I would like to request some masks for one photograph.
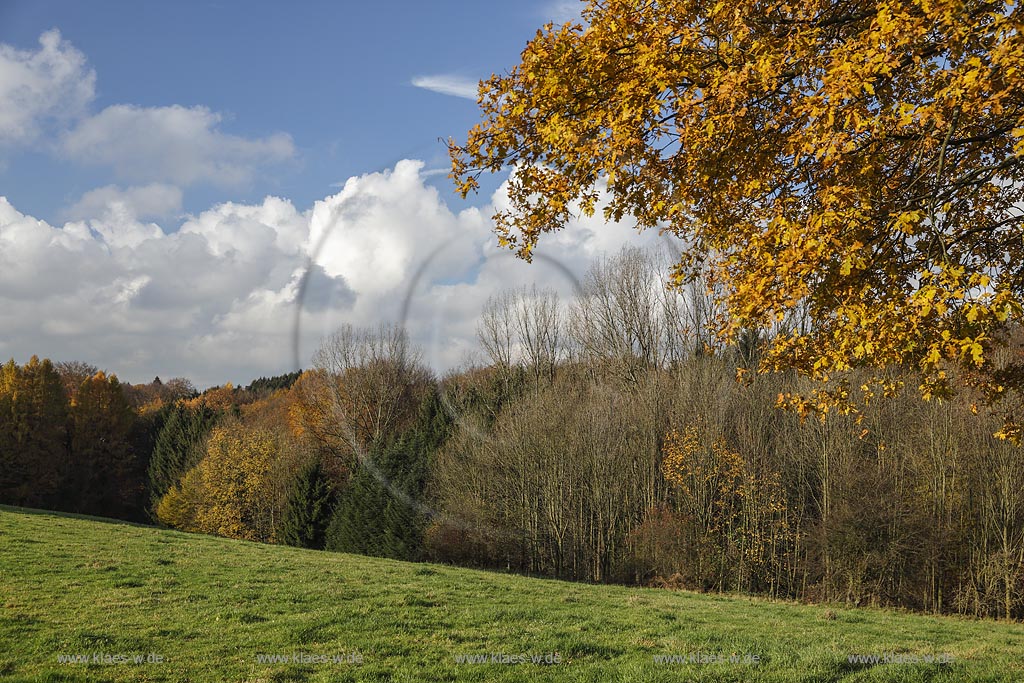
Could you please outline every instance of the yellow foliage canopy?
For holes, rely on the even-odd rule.
[[[157,506],[157,516],[164,523],[182,529],[248,540],[267,541],[273,540],[274,525],[272,488],[273,466],[279,455],[279,444],[275,435],[266,429],[248,430],[238,424],[214,429],[209,438],[206,456],[184,476],[180,484],[172,487]]]
[[[781,401],[800,410],[854,409],[858,401],[842,375],[854,367],[916,366],[925,398],[951,392],[950,367],[992,401],[1024,386],[1021,364],[996,364],[993,352],[1024,311],[1024,245],[1019,204],[1024,197],[1024,39],[1017,5],[971,0],[801,0],[738,0],[734,2],[592,0],[580,24],[548,25],[526,46],[519,65],[480,84],[481,121],[461,145],[451,141],[452,177],[464,195],[476,189],[480,172],[511,168],[510,209],[495,216],[500,241],[528,260],[541,234],[561,228],[574,212],[594,213],[600,188],[607,187],[606,217],[676,234],[688,245],[672,279],[678,286],[706,267],[728,313],[718,326],[726,338],[749,326],[775,332],[761,370],[792,367],[822,383],[813,397],[784,396]],[[803,328],[779,324],[804,310],[811,324]],[[1021,434],[1008,411],[1004,437]]]

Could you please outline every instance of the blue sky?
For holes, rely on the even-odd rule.
[[[479,117],[474,93],[477,80],[513,67],[527,41],[549,20],[568,20],[581,6],[574,1],[381,3],[323,2],[0,2],[0,358],[25,362],[32,356],[89,362],[133,383],[184,375],[203,387],[306,368],[323,337],[343,325],[403,324],[429,365],[439,372],[480,361],[475,324],[488,299],[510,288],[536,286],[568,299],[591,264],[627,244],[652,244],[658,237],[582,215],[540,242],[543,257],[528,265],[497,246],[490,216],[508,205],[502,177],[491,178],[468,202],[456,197],[447,178],[446,138],[462,139]]]
[[[36,50],[40,36],[52,28],[85,57],[96,76],[94,98],[87,109],[94,113],[113,105],[205,107],[220,116],[218,131],[252,140],[283,133],[291,137],[295,151],[286,159],[261,164],[244,183],[190,182],[183,189],[183,209],[192,213],[218,201],[256,201],[268,193],[290,197],[298,206],[307,206],[350,176],[389,167],[402,158],[422,158],[430,169],[446,166],[445,150],[438,138],[462,137],[478,117],[474,102],[412,86],[417,77],[445,77],[468,84],[513,65],[525,43],[545,21],[563,18],[575,7],[572,2],[267,2],[142,2],[0,1],[0,42],[20,50]],[[46,220],[56,220],[88,190],[129,180],[106,165],[68,159],[38,145],[7,146],[0,190],[21,209]],[[431,181],[455,201],[443,175]]]

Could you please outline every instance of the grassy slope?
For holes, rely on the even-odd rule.
[[[836,619],[825,619],[825,608],[691,593],[578,584],[263,545],[39,512],[0,507],[0,680],[221,680],[272,681],[419,680],[754,681],[1023,681],[1024,625],[939,618],[872,609],[836,611]],[[864,666],[847,664],[847,654],[892,653],[953,654],[954,665],[891,664]],[[758,653],[761,664],[655,664],[651,655],[689,653]],[[544,654],[558,651],[563,663],[552,665],[455,664],[455,654]],[[260,664],[256,654],[344,654],[355,650],[363,656],[363,664]],[[162,654],[162,664],[58,664],[58,654]]]

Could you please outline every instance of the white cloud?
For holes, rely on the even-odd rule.
[[[143,223],[125,213],[108,213],[96,220],[70,222],[59,228],[20,213],[4,199],[0,201],[0,329],[4,329],[5,352],[24,361],[33,353],[58,358],[80,358],[108,368],[133,381],[147,380],[156,374],[190,376],[204,384],[244,380],[287,367],[289,340],[295,285],[305,266],[302,245],[309,219],[284,200],[270,198],[255,206],[221,205],[196,217],[171,234],[152,223]],[[224,340],[224,347],[214,352],[210,340]]]
[[[639,237],[626,225],[606,225],[598,218],[572,221],[563,231],[542,238],[534,264],[526,264],[497,246],[488,216],[505,201],[502,187],[487,206],[453,213],[425,179],[423,162],[401,161],[390,171],[349,178],[341,191],[300,212],[287,200],[271,197],[256,205],[224,203],[190,218],[175,231],[142,221],[129,211],[107,211],[94,218],[54,226],[18,212],[6,199],[0,199],[0,329],[4,329],[2,352],[23,362],[33,355],[90,361],[133,382],[184,374],[200,385],[248,381],[255,377],[287,371],[293,368],[293,335],[299,320],[299,363],[306,366],[321,337],[343,323],[367,325],[405,320],[410,334],[437,371],[456,366],[475,348],[475,322],[488,297],[504,288],[532,284],[556,289],[565,299],[572,296],[574,282],[596,258],[628,244],[652,244],[659,238],[651,231]],[[301,312],[298,308],[299,291],[305,277],[306,289]]]
[[[580,0],[553,0],[544,6],[542,13],[545,19],[559,25],[570,22],[582,22],[581,13],[586,4]]]
[[[86,64],[85,56],[62,38],[58,30],[50,30],[39,37],[39,49],[34,51],[18,50],[9,45],[0,44],[0,143],[28,143],[36,139],[49,123],[68,121],[82,114],[94,97],[96,74]]]
[[[448,175],[451,171],[451,167],[439,167],[437,168],[431,168],[422,170],[420,175],[425,178],[428,178],[440,176],[444,176]]]
[[[280,132],[265,138],[250,139],[225,133],[218,129],[223,116],[202,106],[139,107],[128,105],[114,105],[81,122],[62,137],[62,150],[69,158],[85,164],[111,166],[118,176],[135,181],[168,181],[181,185],[204,181],[224,186],[238,185],[249,181],[256,167],[286,161],[294,157],[295,151],[291,136]]]
[[[478,96],[478,81],[457,75],[447,74],[415,76],[410,83],[414,86],[438,93],[477,101]]]
[[[56,29],[41,34],[37,50],[22,50],[0,43],[0,146],[35,143],[78,163],[111,168],[116,176],[133,184],[172,183],[182,187],[201,182],[234,187],[250,181],[259,168],[292,160],[296,153],[291,136],[281,132],[258,138],[241,137],[221,130],[223,115],[202,106],[180,106],[142,107],[120,103],[94,113],[89,110],[95,96],[96,74],[80,51],[63,39]],[[165,216],[176,208],[174,191],[159,193],[151,184],[143,193],[127,191],[119,199],[109,186],[90,193],[69,210],[68,216],[87,217],[120,200],[135,215]]]
[[[180,188],[167,184],[153,183],[145,186],[122,188],[115,185],[104,186],[84,193],[78,201],[61,214],[67,219],[74,220],[98,218],[109,212],[123,213],[136,218],[170,218],[182,210],[182,192]]]

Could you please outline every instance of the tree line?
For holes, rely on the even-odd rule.
[[[144,521],[144,476],[147,452],[162,419],[157,403],[172,402],[194,390],[184,379],[140,388],[128,387],[94,367],[80,362],[56,363],[34,357],[22,367],[11,360],[0,368],[0,502]]]
[[[629,248],[594,265],[571,302],[545,290],[517,288],[490,299],[478,322],[481,359],[440,377],[432,373],[400,327],[343,328],[324,341],[309,370],[237,388],[229,385],[198,393],[184,380],[128,386],[100,372],[34,359],[24,366],[7,363],[0,384],[0,501],[152,521],[177,528],[246,539],[413,560],[431,560],[576,580],[650,585],[1005,618],[1024,617],[1024,457],[1013,443],[993,437],[1000,419],[977,408],[968,395],[928,400],[899,382],[913,371],[893,365],[887,370],[891,389],[877,394],[857,413],[828,412],[816,417],[779,409],[780,396],[807,390],[809,381],[796,373],[753,373],[768,334],[807,323],[796,316],[779,322],[774,330],[744,329],[728,342],[715,341],[710,322],[721,313],[702,284],[671,291],[660,285],[666,261],[653,253]],[[1020,361],[1020,330],[1000,362]]]

